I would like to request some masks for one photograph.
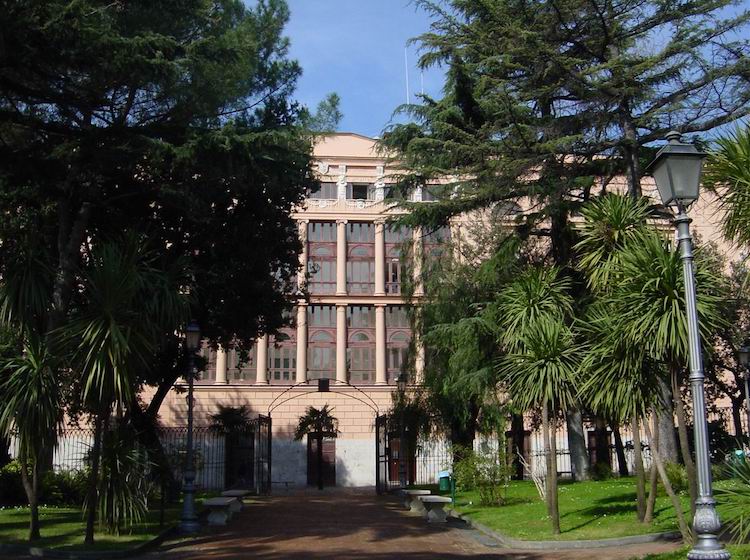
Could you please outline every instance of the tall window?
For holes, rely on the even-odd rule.
[[[336,307],[328,305],[310,305],[307,310],[308,332],[308,379],[330,378],[335,378],[336,356]]]
[[[354,306],[350,305],[347,309],[348,341],[347,358],[350,382],[354,384],[372,384],[375,380],[375,311],[373,306]]]
[[[316,190],[309,193],[309,198],[314,199],[338,199],[338,188],[336,183],[328,182],[320,183],[320,187]]]
[[[386,275],[386,293],[391,294],[400,294],[402,281],[406,279],[408,272],[408,268],[406,265],[406,255],[408,251],[408,245],[412,240],[412,228],[401,226],[388,225],[385,230],[385,247],[386,261],[385,265]]]
[[[375,234],[375,226],[371,223],[348,223],[347,228],[347,261],[346,265],[347,279],[347,289],[350,294],[374,294],[375,272],[374,248]]]
[[[330,294],[335,292],[336,286],[336,224],[332,222],[310,222],[308,226],[308,251],[309,255],[308,264],[310,277],[309,284],[310,294]]]
[[[256,353],[257,345],[253,345],[249,350],[243,353],[236,349],[233,349],[227,352],[227,379],[233,382],[240,383],[251,383],[255,381],[257,369],[256,364]]]
[[[268,355],[267,367],[269,380],[270,384],[294,384],[296,377],[296,329],[292,328],[285,328],[280,331],[284,335],[269,340],[267,356]]]
[[[216,380],[216,351],[205,342],[203,342],[200,350],[198,353],[200,357],[204,359],[206,364],[203,371],[199,372],[197,382],[212,383]]]
[[[388,306],[386,310],[387,358],[387,375],[389,383],[394,383],[402,372],[407,374],[409,367],[409,352],[411,336],[410,323],[407,306]]]

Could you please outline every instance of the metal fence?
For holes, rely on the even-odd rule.
[[[402,476],[408,485],[425,485],[438,483],[439,471],[452,468],[452,453],[449,441],[443,436],[438,435],[420,440],[413,456],[404,458],[403,465],[399,465],[399,449],[398,434],[387,432],[386,416],[381,416],[376,424],[377,485],[379,491],[400,487]],[[524,477],[529,478],[533,472],[546,470],[543,438],[540,430],[526,432],[527,442],[524,457],[529,467],[524,469]],[[562,478],[572,478],[572,469],[565,422],[560,422],[556,431],[557,459],[557,471]],[[633,435],[629,426],[623,426],[618,429],[623,445],[623,452],[628,473],[635,473]],[[722,426],[729,436],[737,437],[730,407],[714,409],[708,416],[708,421]],[[474,442],[475,452],[498,452],[499,441],[497,437],[477,436]],[[607,431],[609,456],[607,460],[616,476],[620,471],[619,459],[612,431]],[[651,453],[644,430],[640,434],[644,467],[649,468],[651,464]],[[590,456],[594,454],[594,425],[585,421],[584,426]],[[746,416],[742,414],[742,428],[747,431]]]
[[[226,431],[217,430],[206,426],[194,427],[193,434],[196,475],[195,485],[200,490],[212,491],[241,486],[261,494],[269,493],[270,487],[271,459],[271,420],[264,415],[251,422],[249,426],[240,430]],[[59,435],[56,448],[52,451],[52,466],[55,471],[73,471],[86,469],[88,462],[88,456],[93,444],[94,436],[93,430],[88,428],[66,428]],[[176,480],[181,482],[185,460],[187,437],[187,427],[160,427],[157,433],[171,470]],[[15,457],[15,443],[11,441],[11,455]]]

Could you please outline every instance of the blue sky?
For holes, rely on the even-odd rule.
[[[297,99],[313,109],[326,94],[333,92],[340,94],[343,116],[339,130],[374,136],[378,135],[390,120],[394,109],[406,100],[406,89],[404,51],[408,39],[428,30],[430,19],[407,0],[288,0],[291,16],[286,32],[291,42],[291,57],[299,61],[304,72],[298,84]],[[418,55],[416,46],[409,46],[408,50],[409,84],[412,97],[421,90],[421,76],[416,64]],[[438,68],[424,73],[424,92],[434,96],[439,95],[442,85],[442,73]]]

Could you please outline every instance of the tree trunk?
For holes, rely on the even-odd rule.
[[[747,440],[743,431],[742,424],[742,412],[743,414],[742,405],[742,401],[740,400],[738,401],[732,398],[732,418],[735,436],[738,440]]]
[[[611,467],[611,462],[609,440],[609,435],[606,422],[601,416],[595,416],[595,448],[596,464],[605,463]]]
[[[660,456],[663,461],[677,463],[678,461],[677,444],[675,434],[673,404],[671,390],[667,383],[660,379],[659,382],[660,395],[659,404],[655,410],[658,421],[658,430],[659,452]]]
[[[619,475],[625,477],[629,476],[629,472],[623,443],[618,424],[612,421],[611,426],[613,434],[618,465],[618,469]]]
[[[683,539],[686,544],[692,542],[692,536],[685,519],[680,500],[676,495],[667,476],[664,466],[658,451],[654,449],[652,452],[652,458],[666,491],[672,502],[672,504],[678,519],[678,526]],[[647,422],[645,426],[648,439],[652,442],[651,430]]]
[[[31,479],[29,476],[29,459],[24,453],[20,458],[22,483],[29,502],[30,512],[29,535],[29,541],[39,540],[40,536],[38,501],[38,472],[39,466],[37,461],[33,461],[32,472]]]
[[[645,485],[645,475],[642,455],[642,451],[640,437],[640,427],[638,417],[634,415],[631,421],[632,438],[634,451],[634,462],[636,478],[637,510],[638,521],[643,522],[645,518],[646,508]]]
[[[52,287],[52,304],[48,317],[47,331],[50,332],[62,326],[66,316],[74,282],[74,274],[80,259],[80,249],[86,235],[91,209],[89,203],[84,203],[76,210],[71,208],[69,200],[64,197],[58,203],[58,219],[59,223],[57,239],[58,265],[55,271],[55,277]]]
[[[557,489],[557,468],[555,422],[549,416],[548,405],[545,403],[542,408],[542,426],[545,440],[544,443],[547,469],[546,478],[546,486],[547,508],[551,521],[553,534],[560,534],[560,522]]]
[[[168,457],[159,437],[157,425],[151,416],[143,410],[138,403],[134,403],[128,410],[128,415],[125,421],[130,422],[136,432],[138,442],[148,450],[150,460],[151,458],[158,469],[163,486],[167,486],[171,489],[176,488],[177,483],[170,465]]]
[[[522,415],[518,414],[513,414],[511,418],[511,432],[512,452],[511,457],[513,461],[514,469],[514,479],[519,480],[523,480],[524,474],[524,467],[518,456],[524,456],[525,444],[525,439],[524,420]]]
[[[687,474],[691,508],[691,515],[695,516],[695,505],[697,497],[697,486],[695,465],[690,450],[686,422],[686,417],[684,407],[679,389],[677,373],[677,370],[673,364],[672,368],[672,380],[671,378],[673,400],[677,419],[680,449]]]
[[[652,458],[649,479],[649,492],[644,523],[652,524],[653,520],[653,516],[655,509],[655,502],[657,494],[657,471]],[[660,440],[659,441],[660,435],[657,429],[655,431],[653,440],[649,439],[649,442],[652,456],[655,451],[659,452]],[[656,417],[654,417],[654,422],[658,427],[658,421]],[[644,426],[650,421],[646,418],[644,421]]]
[[[584,431],[582,414],[579,409],[569,409],[566,414],[566,421],[572,473],[574,481],[584,481],[589,479],[589,460]]]
[[[317,472],[317,482],[319,490],[323,490],[323,475],[322,471],[323,465],[323,437],[322,433],[317,433],[317,463],[318,467]]]
[[[94,440],[91,452],[91,470],[89,475],[86,502],[86,524],[84,545],[94,545],[94,535],[98,496],[98,480],[101,450],[102,430],[103,423],[102,414],[97,414],[95,419],[94,428]]]
[[[642,196],[640,181],[641,171],[638,156],[638,146],[637,131],[629,110],[629,104],[627,100],[622,101],[620,111],[624,138],[623,157],[626,167],[626,173],[628,188],[628,195],[632,198],[637,199]]]

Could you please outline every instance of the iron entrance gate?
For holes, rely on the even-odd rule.
[[[378,415],[375,422],[376,456],[376,490],[378,494],[382,494],[392,489],[396,489],[401,487],[399,476],[393,472],[394,460],[398,461],[392,452],[393,443],[389,429],[389,420],[388,415]]]
[[[231,430],[224,433],[225,448],[224,465],[224,488],[241,488],[252,489],[258,494],[270,494],[271,482],[271,450],[272,438],[270,417],[261,415],[244,428],[237,430]]]

